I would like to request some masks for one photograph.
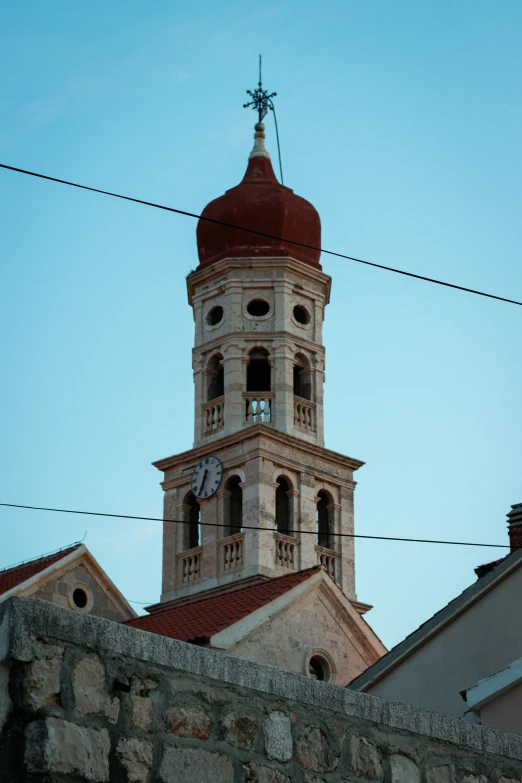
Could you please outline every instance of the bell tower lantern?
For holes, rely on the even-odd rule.
[[[353,533],[353,473],[364,463],[324,448],[323,395],[325,361],[322,328],[331,282],[320,266],[321,225],[316,208],[277,180],[265,144],[264,116],[272,98],[260,87],[251,94],[252,104],[259,114],[244,180],[205,206],[197,228],[199,267],[187,277],[188,296],[196,324],[193,357],[194,387],[194,442],[191,450],[154,463],[164,474],[163,488],[165,492],[162,602],[170,602],[198,592],[215,590],[234,581],[267,579],[321,564],[349,599],[355,600]]]

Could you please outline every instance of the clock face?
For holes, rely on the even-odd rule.
[[[195,467],[192,474],[191,485],[192,491],[197,498],[209,498],[216,492],[221,482],[223,471],[222,465],[218,457],[214,456],[210,456],[202,459]]]

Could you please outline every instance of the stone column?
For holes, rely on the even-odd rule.
[[[174,523],[163,521],[163,528],[162,576],[162,593],[166,593],[175,589],[176,583],[176,555],[178,551],[178,527],[182,527]],[[179,519],[177,511],[178,490],[175,488],[167,490],[164,495],[164,507],[163,516],[164,520],[175,519]]]
[[[356,599],[355,580],[354,553],[354,537],[341,537],[340,540],[341,563],[342,574],[341,579],[341,587],[344,593],[351,599]],[[341,509],[338,511],[340,532],[353,534],[354,530],[354,490],[355,484],[351,487],[341,487]]]
[[[235,341],[227,344],[223,351],[224,381],[225,400],[224,405],[224,434],[229,435],[242,429],[244,425],[244,412],[245,404],[243,393],[246,388],[246,379],[244,350],[247,343]]]
[[[300,483],[301,493],[300,497],[301,515],[301,529],[303,533],[301,537],[301,568],[306,568],[311,567],[317,564],[317,558],[315,549],[316,539],[316,518],[317,500],[314,489],[315,485],[315,480],[313,475],[306,472],[301,472]]]
[[[204,399],[203,357],[199,355],[193,355],[194,399],[194,447],[196,447],[204,441],[204,430],[202,404],[203,406]]]
[[[285,342],[274,343],[274,363],[272,373],[273,381],[272,388],[275,393],[275,399],[273,403],[274,417],[274,425],[279,431],[293,433],[294,406],[293,389],[293,360],[296,350],[295,345]]]
[[[286,492],[289,499],[289,535],[301,542],[302,538],[300,531],[300,491],[296,489],[293,489]],[[295,570],[301,570],[301,543],[296,548],[296,555]]]
[[[273,464],[260,457],[255,457],[247,462],[245,466],[246,479],[243,491],[243,522],[246,527],[244,534],[244,564],[246,568],[262,569],[269,569],[273,572],[275,560],[275,547],[273,530],[275,523],[275,493],[272,480]]]
[[[207,499],[200,500],[200,522],[207,523],[200,526],[200,544],[203,548],[202,554],[201,571],[201,579],[208,579],[217,577],[217,548],[218,528],[214,525],[217,520],[218,508],[218,499],[215,495]]]
[[[315,371],[313,377],[313,398],[315,402],[316,420],[316,438],[318,446],[324,446],[324,405],[323,401],[324,391],[325,368],[324,355],[320,353],[315,353]]]

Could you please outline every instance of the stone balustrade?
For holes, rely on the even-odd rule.
[[[201,569],[202,547],[200,546],[181,553],[177,555],[178,565],[178,580],[180,584],[188,584],[199,580],[201,576]]]
[[[220,430],[224,427],[224,396],[222,396],[203,404],[203,414],[205,434],[209,435]]]
[[[245,408],[245,423],[249,424],[268,423],[272,421],[272,407],[274,396],[274,392],[244,392]]]
[[[304,399],[300,397],[294,396],[294,426],[297,428],[306,432],[316,432],[316,408],[315,403]]]
[[[298,565],[298,553],[299,541],[295,538],[276,532],[274,533],[275,551],[275,561],[276,565],[293,570],[297,569]]]
[[[322,566],[333,580],[337,581],[340,575],[341,567],[341,555],[340,553],[330,549],[316,545],[315,548],[317,555],[317,563]]]
[[[220,550],[220,556],[219,560],[221,569],[224,572],[234,571],[233,570],[242,566],[243,562],[243,545],[244,533],[238,533],[221,540],[218,543]]]

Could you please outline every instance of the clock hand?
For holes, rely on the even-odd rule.
[[[204,485],[208,474],[208,470],[206,469],[204,473],[203,479],[199,490],[199,494],[201,494]]]

